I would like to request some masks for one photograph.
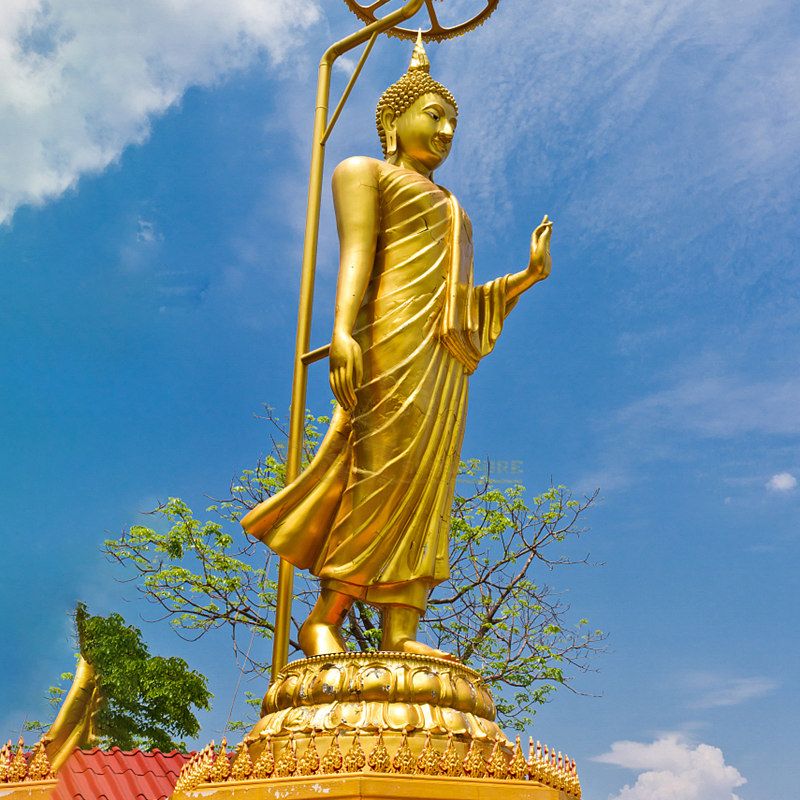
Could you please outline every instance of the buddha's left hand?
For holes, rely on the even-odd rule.
[[[542,221],[534,231],[531,237],[530,258],[527,270],[528,276],[536,282],[546,279],[550,275],[552,264],[550,252],[550,244],[553,222],[545,215]]]

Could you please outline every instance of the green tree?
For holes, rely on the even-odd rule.
[[[95,727],[100,746],[106,749],[116,746],[126,750],[136,748],[169,750],[186,749],[181,737],[195,737],[201,728],[194,711],[210,709],[211,696],[204,675],[190,669],[186,661],[177,657],[151,656],[139,629],[126,623],[121,615],[114,613],[104,616],[91,615],[84,604],[79,603],[74,617],[80,653],[95,669],[102,699],[95,718]],[[61,685],[49,689],[50,703],[57,708],[65,691]],[[38,722],[28,722],[26,728],[42,730],[49,726]],[[72,673],[63,673],[61,681],[72,680]]]
[[[570,543],[584,533],[582,518],[597,496],[575,499],[564,486],[553,486],[529,500],[520,484],[502,488],[473,461],[463,463],[452,511],[451,540],[451,578],[434,591],[420,632],[431,644],[454,653],[465,663],[479,670],[493,688],[500,722],[520,730],[558,685],[570,688],[573,674],[588,669],[605,636],[583,619],[570,621],[571,611],[558,592],[539,577],[559,568],[588,561],[570,556]],[[153,527],[138,525],[105,542],[106,555],[122,565],[139,590],[160,609],[180,635],[195,640],[211,630],[227,626],[244,669],[266,672],[269,664],[253,655],[253,640],[272,638],[278,560],[260,543],[244,535],[237,522],[248,510],[284,486],[284,429],[268,409],[266,419],[271,427],[271,452],[231,484],[229,496],[215,501],[207,509],[211,519],[199,520],[184,501],[172,497],[150,513],[157,519]],[[349,646],[357,650],[377,650],[380,636],[378,615],[368,604],[355,603],[343,629]],[[317,593],[314,578],[302,573],[297,579],[293,647],[299,650],[295,635]],[[307,416],[305,461],[312,457],[328,418]]]

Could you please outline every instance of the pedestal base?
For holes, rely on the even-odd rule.
[[[212,743],[183,767],[173,798],[217,798],[221,800],[310,797],[428,800],[455,798],[462,800],[560,800],[568,798],[580,799],[580,786],[574,763],[551,750],[538,748],[525,758],[519,740],[510,742],[495,722],[495,704],[481,676],[459,662],[396,652],[330,654],[288,663],[270,687],[262,705],[262,718],[239,745],[232,763],[224,741],[219,752]]]
[[[363,733],[382,731],[386,734],[423,732],[447,739],[448,733],[458,738],[492,744],[502,733],[495,721],[495,707],[492,697],[480,675],[459,662],[425,656],[394,652],[344,653],[309,658],[289,663],[269,688],[262,704],[262,718],[245,740],[253,744],[268,734],[274,739],[293,733],[297,736],[308,736],[313,730],[318,735],[359,731]]]

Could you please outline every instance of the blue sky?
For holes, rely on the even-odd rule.
[[[576,686],[593,697],[561,693],[538,714],[533,734],[578,758],[588,797],[621,800],[766,800],[795,790],[798,639],[796,633],[800,495],[800,273],[796,233],[800,208],[800,12],[792,2],[701,2],[504,3],[489,23],[468,37],[430,48],[434,75],[454,92],[462,112],[452,156],[436,178],[455,192],[474,220],[477,277],[487,279],[524,265],[530,231],[546,211],[555,219],[552,278],[525,297],[507,323],[500,345],[474,376],[464,455],[522,461],[524,483],[536,491],[553,479],[581,491],[602,490],[584,546],[604,566],[551,576],[577,612],[610,633],[609,651]],[[266,448],[263,427],[253,418],[264,401],[280,409],[288,406],[315,63],[325,45],[354,27],[341,2],[175,3],[145,0],[132,8],[70,0],[10,0],[0,22],[0,256],[2,270],[0,404],[5,642],[0,690],[0,730],[14,736],[25,717],[43,716],[45,688],[72,663],[68,613],[80,597],[97,613],[116,609],[139,623],[145,610],[98,552],[98,544],[166,496],[182,496],[198,508]],[[328,168],[348,154],[379,154],[372,121],[375,98],[407,65],[408,45],[384,39],[376,49],[328,148]],[[217,737],[230,706],[237,669],[224,637],[188,647],[163,626],[142,624],[153,651],[182,654],[209,674],[217,699],[203,738]],[[313,342],[328,340],[336,273],[336,237],[325,191]],[[330,398],[324,368],[312,374],[310,406],[324,412]],[[352,64],[345,61],[334,80],[341,88]]]

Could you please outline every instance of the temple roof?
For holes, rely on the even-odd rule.
[[[191,755],[173,751],[165,754],[158,750],[148,751],[124,751],[116,747],[106,752],[97,748],[89,750],[75,750],[58,772],[58,783],[52,795],[53,800],[164,800],[171,795],[182,766]]]

